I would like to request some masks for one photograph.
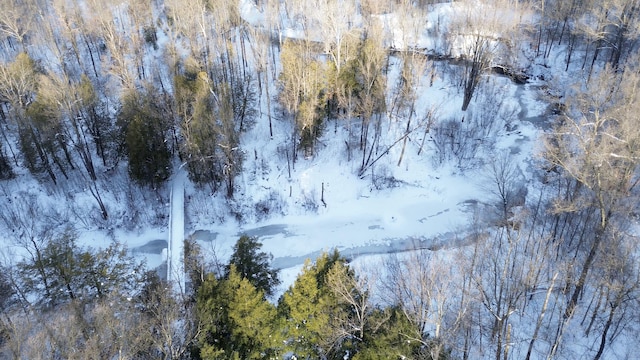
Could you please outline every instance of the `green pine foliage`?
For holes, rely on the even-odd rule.
[[[214,275],[209,275],[199,290],[197,298],[197,308],[203,331],[199,339],[201,359],[255,359],[270,358],[278,353],[282,342],[275,331],[276,317],[276,308],[265,299],[263,292],[257,289],[245,278],[236,271],[235,266],[231,265],[227,279],[217,280]]]
[[[284,318],[285,326],[283,330],[287,344],[287,350],[302,358],[318,358],[324,355],[320,345],[323,335],[328,331],[329,315],[326,311],[328,303],[321,292],[311,263],[307,261],[305,268],[296,280],[294,284],[282,297],[279,304],[280,315]]]
[[[337,251],[330,254],[324,253],[316,261],[314,265],[308,260],[303,270],[289,290],[287,290],[281,298],[278,307],[285,324],[283,329],[288,351],[293,353],[300,358],[314,358],[335,357],[340,358],[340,351],[345,340],[343,329],[336,325],[336,320],[347,317],[348,307],[337,299],[335,295],[327,286],[327,277],[333,266],[344,266],[345,261]]]
[[[229,307],[229,319],[232,325],[232,336],[237,346],[237,351],[242,359],[260,359],[264,357],[269,357],[278,353],[278,348],[282,343],[274,327],[276,316],[276,308],[272,304],[265,300],[263,292],[252,285],[248,279],[241,276],[232,264],[229,276],[225,283],[230,298]]]
[[[144,265],[135,261],[124,246],[118,243],[114,243],[107,248],[98,250],[82,247],[77,244],[77,233],[71,228],[66,228],[61,233],[53,237],[41,248],[36,247],[32,249],[32,256],[17,263],[18,277],[21,291],[35,299],[35,303],[47,306],[65,303],[75,300],[82,301],[89,301],[96,298],[102,298],[116,291],[125,293],[134,292],[142,277],[143,273],[142,269]]]
[[[182,123],[181,153],[186,162],[190,178],[197,184],[209,184],[215,192],[223,182],[226,186],[227,196],[232,198],[235,188],[234,178],[242,169],[243,156],[240,150],[240,134],[243,128],[255,115],[255,94],[248,90],[239,88],[241,84],[237,83],[233,86],[222,78],[213,78],[197,64],[189,63],[183,74],[179,74],[174,77],[176,107]]]
[[[250,237],[246,235],[242,235],[233,247],[233,252],[229,261],[229,265],[226,268],[225,278],[229,277],[232,265],[243,279],[247,279],[252,285],[262,292],[268,297],[272,295],[275,289],[280,283],[277,270],[271,268],[270,263],[272,259],[272,255],[261,251],[262,245],[256,237]]]
[[[181,153],[186,160],[190,178],[197,184],[211,184],[215,190],[222,179],[221,170],[216,161],[217,139],[216,125],[212,110],[213,96],[207,83],[208,78],[206,74],[199,69],[189,67],[184,73],[174,76],[174,82],[176,107],[182,119],[182,133],[184,138],[181,144]]]
[[[371,328],[366,333],[359,350],[352,359],[357,360],[376,360],[399,359],[411,359],[419,350],[421,346],[421,342],[417,341],[412,341],[409,334],[413,335],[415,331],[414,327],[403,313],[401,309],[396,307],[389,307],[381,309],[376,309],[371,313],[370,318]]]
[[[129,159],[128,167],[131,178],[141,184],[155,188],[162,184],[170,175],[171,152],[167,143],[167,135],[169,128],[167,121],[163,118],[163,110],[155,101],[156,92],[152,87],[138,93],[133,92],[125,96],[118,120],[125,139],[124,146]]]
[[[201,330],[197,342],[197,356],[202,359],[275,359],[294,355],[299,359],[342,359],[347,355],[352,359],[432,359],[430,339],[412,324],[400,307],[373,307],[369,302],[368,293],[360,287],[357,276],[337,251],[322,254],[314,263],[308,260],[292,286],[281,297],[276,307],[266,300],[264,291],[255,285],[255,269],[268,269],[268,256],[259,251],[261,244],[254,238],[243,236],[238,242],[224,276],[218,278],[213,274],[208,274],[199,288],[196,298],[196,307]],[[441,359],[448,354],[440,354]]]
[[[214,274],[209,274],[205,279],[199,288],[196,299],[196,311],[201,330],[197,339],[199,351],[199,356],[203,359],[224,359],[225,352],[223,348],[225,345],[230,343],[226,306],[229,301],[225,301],[220,290],[221,286]]]

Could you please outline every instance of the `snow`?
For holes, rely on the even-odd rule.
[[[240,191],[231,203],[219,195],[211,196],[203,189],[195,189],[180,166],[160,195],[166,199],[165,209],[146,209],[151,214],[142,214],[145,219],[152,217],[151,213],[168,213],[170,220],[162,225],[150,225],[142,221],[133,229],[125,229],[117,225],[104,229],[94,228],[89,222],[80,224],[81,243],[95,247],[107,246],[113,240],[122,241],[152,269],[161,269],[179,290],[185,288],[182,268],[182,239],[197,233],[204,247],[223,262],[230,254],[230,250],[240,234],[245,233],[261,237],[266,251],[275,255],[274,264],[284,272],[298,271],[306,258],[316,256],[321,251],[336,248],[355,259],[360,254],[384,253],[405,250],[414,246],[429,247],[448,242],[467,229],[474,203],[490,201],[482,189],[482,166],[464,170],[451,163],[434,164],[434,148],[427,138],[424,151],[418,157],[417,150],[423,134],[419,131],[410,137],[402,164],[398,167],[401,143],[390,149],[373,169],[374,176],[381,178],[379,183],[372,182],[370,170],[362,179],[357,176],[360,155],[357,148],[351,150],[353,159],[348,161],[344,143],[358,122],[328,122],[316,154],[307,160],[301,157],[291,167],[291,177],[282,150],[290,147],[289,122],[274,118],[274,138],[266,137],[268,123],[264,115],[249,132],[243,135],[242,148],[246,153],[244,170],[237,180]],[[423,82],[418,89],[417,112],[423,114],[432,109],[438,121],[463,118],[460,95],[449,78],[436,78],[432,87]],[[55,202],[54,197],[69,194],[65,202],[73,213],[93,213],[94,201],[87,190],[77,192],[78,184],[71,181],[45,193],[36,181],[24,181],[29,175],[25,173],[3,186],[5,193],[39,194],[42,202]],[[542,114],[547,104],[538,100],[535,86],[516,86],[505,78],[490,76],[504,91],[504,100],[522,111],[520,118],[531,118]],[[527,121],[518,121],[517,130],[509,133],[501,130],[496,134],[496,149],[515,149],[519,160],[531,157],[539,129]],[[424,31],[416,40],[416,47],[440,52],[442,45],[437,35],[445,30],[452,11],[451,4],[437,4],[426,16]],[[140,194],[129,194],[132,188],[127,181],[110,179],[106,192],[102,195],[112,218],[136,216],[126,207]],[[265,26],[267,9],[259,9],[253,1],[239,0],[242,18],[255,27]],[[225,211],[231,205],[250,214],[258,201],[266,201],[274,209],[265,219],[248,216],[238,223]],[[404,118],[384,122],[382,144],[389,145],[403,134],[405,127]],[[281,13],[283,37],[303,37],[305,32],[299,23]],[[392,13],[376,16],[389,28],[395,28],[392,43],[397,47],[408,45],[400,42],[405,36],[397,31],[398,15]],[[146,64],[152,64],[162,57],[162,47],[169,41],[167,33],[158,32],[159,50],[147,54]],[[399,67],[392,65],[388,76],[389,94],[393,91]],[[262,98],[260,113],[266,114],[266,99]],[[393,57],[390,62],[397,64],[401,61]],[[165,86],[172,83],[164,79]]]
[[[176,293],[182,293],[185,289],[184,252],[185,227],[184,210],[185,203],[184,198],[185,187],[184,185],[187,177],[187,173],[182,167],[178,167],[171,180],[171,184],[169,230],[169,234],[167,256],[167,278],[173,285]]]
[[[323,251],[338,250],[364,271],[380,265],[386,255],[420,248],[441,249],[438,253],[444,258],[454,256],[454,252],[445,250],[463,243],[478,204],[490,204],[494,201],[486,190],[486,171],[484,165],[501,152],[508,152],[523,174],[524,180],[532,184],[532,171],[541,133],[549,128],[544,116],[549,105],[541,99],[541,83],[534,79],[525,85],[516,85],[507,78],[490,74],[479,92],[486,91],[489,97],[499,97],[501,109],[512,109],[514,114],[510,124],[500,119],[489,135],[492,143],[480,147],[473,163],[463,167],[453,161],[438,163],[434,160],[437,150],[430,139],[426,138],[424,151],[417,155],[423,134],[420,130],[410,136],[402,163],[398,165],[402,143],[395,146],[362,178],[357,175],[360,153],[355,145],[349,162],[345,143],[358,125],[357,121],[331,120],[326,126],[316,154],[308,158],[301,157],[289,165],[282,150],[290,148],[290,125],[287,120],[273,118],[274,137],[267,137],[269,125],[265,115],[258,119],[254,127],[243,135],[241,148],[245,151],[244,170],[237,180],[239,190],[233,200],[226,200],[219,194],[210,194],[190,182],[183,167],[177,166],[166,188],[168,223],[160,226],[145,225],[132,231],[121,229],[84,229],[81,234],[82,242],[95,246],[105,246],[114,239],[125,242],[134,254],[145,260],[150,269],[159,268],[173,285],[176,292],[184,291],[183,238],[193,237],[198,240],[208,258],[223,262],[231,255],[231,249],[241,234],[260,237],[265,252],[274,254],[273,266],[280,269],[281,285],[276,293],[275,299],[292,284],[307,259],[314,259]],[[449,78],[437,78],[431,87],[426,80],[418,89],[417,112],[423,114],[434,109],[437,125],[449,119],[460,120],[472,113],[481,113],[486,104],[479,93],[466,114],[460,111],[462,96]],[[389,44],[395,48],[414,47],[437,53],[446,46],[438,35],[444,32],[457,4],[438,4],[426,15],[424,31],[415,38],[405,36],[400,30],[400,20],[397,14],[376,15],[392,35]],[[251,1],[240,0],[241,16],[252,26],[263,27],[268,16]],[[403,135],[406,123],[401,117],[384,122],[381,143],[388,146]],[[572,75],[552,73],[554,62],[563,63],[559,54],[550,64],[528,64],[530,73],[564,83]],[[282,37],[301,38],[306,35],[302,25],[282,15]],[[114,216],[125,213],[120,199],[126,196],[114,191],[104,197]],[[393,63],[388,78],[389,94],[393,93],[400,59],[391,57]],[[13,186],[26,193],[43,192],[32,183],[18,184],[17,179],[13,185],[3,185],[3,189]],[[73,196],[74,201],[86,207],[94,206],[86,190]],[[255,206],[261,202],[269,207],[269,213],[259,216]],[[244,215],[238,222],[226,211],[230,207]],[[266,114],[266,99],[262,96],[260,114]],[[159,34],[159,44],[166,42],[166,36]]]
[[[264,250],[274,255],[274,265],[285,274],[282,289],[290,284],[306,259],[335,248],[354,259],[361,255],[402,251],[416,247],[429,247],[442,245],[464,234],[469,225],[470,214],[477,203],[490,202],[483,187],[483,166],[462,169],[452,164],[434,164],[432,146],[426,141],[426,149],[419,157],[416,150],[423,134],[417,134],[409,141],[402,165],[397,165],[401,144],[395,146],[374,168],[375,175],[390,179],[390,184],[374,184],[368,172],[363,180],[357,176],[358,160],[347,161],[344,143],[355,122],[328,123],[317,154],[308,159],[300,158],[292,167],[290,178],[282,150],[290,145],[288,123],[283,120],[274,120],[274,138],[266,137],[268,122],[262,117],[250,132],[244,135],[242,147],[246,153],[244,171],[240,176],[241,192],[232,203],[251,212],[257,200],[275,198],[280,210],[269,214],[267,219],[246,218],[239,223],[230,218],[223,209],[229,204],[219,196],[208,196],[188,181],[185,170],[178,167],[167,186],[170,193],[170,221],[167,228],[157,227],[141,228],[134,233],[116,229],[112,237],[126,242],[134,252],[145,259],[149,268],[165,268],[177,291],[185,288],[182,261],[182,241],[175,241],[195,234],[205,249],[220,261],[227,259],[234,243],[242,233],[260,237]],[[538,90],[535,84],[515,85],[505,78],[490,75],[492,86],[502,88],[504,102],[519,112],[516,130],[509,132],[500,129],[496,134],[495,149],[511,149],[515,160],[524,165],[532,157],[540,128],[525,120],[541,116],[546,109],[546,103],[538,99]],[[461,118],[465,115],[459,111],[461,96],[448,79],[437,78],[432,86],[420,85],[417,112],[434,110],[438,119]],[[451,4],[438,4],[427,15],[425,31],[413,46],[438,51],[442,45],[434,35],[445,30],[452,11]],[[242,17],[254,27],[265,23],[265,14],[252,1],[240,0]],[[405,124],[401,118],[386,123],[381,142],[390,144],[404,132]],[[392,42],[396,48],[407,45],[399,43],[404,36],[398,33],[396,13],[377,16],[389,27],[395,29]],[[305,33],[299,25],[283,17],[285,37],[302,37]],[[82,234],[86,242],[98,243],[99,232],[92,231]],[[390,93],[393,89],[397,67],[392,67],[388,81]],[[473,101],[469,112],[482,105]],[[266,105],[263,99],[261,113],[266,114]],[[167,39],[160,33],[159,44]],[[325,207],[321,199],[323,185]],[[358,156],[357,150],[353,150],[354,159]]]
[[[248,154],[242,178],[242,191],[237,200],[251,210],[254,203],[275,193],[278,202],[282,202],[282,213],[274,213],[265,220],[245,219],[241,224],[233,221],[207,223],[205,216],[190,225],[190,234],[195,232],[205,248],[215,242],[217,258],[224,261],[230,254],[230,249],[241,234],[258,236],[263,244],[263,250],[274,255],[273,265],[285,273],[282,291],[289,285],[307,258],[313,259],[323,251],[338,249],[344,255],[351,258],[378,253],[388,253],[409,250],[415,247],[436,247],[464,236],[469,227],[474,207],[479,203],[489,203],[493,200],[485,193],[485,169],[481,166],[462,170],[453,164],[433,164],[433,149],[429,149],[421,155],[417,155],[418,138],[410,142],[401,166],[397,166],[400,150],[400,144],[391,149],[375,168],[375,174],[381,174],[394,180],[377,188],[368,175],[363,180],[357,177],[358,161],[346,161],[344,141],[348,133],[348,124],[340,124],[334,130],[334,123],[329,124],[321,141],[321,149],[313,158],[297,160],[289,179],[286,161],[281,157],[278,163],[278,151],[287,141],[277,127],[286,125],[277,122],[274,139],[264,138],[267,122],[263,118],[244,139]],[[528,120],[518,120],[514,131],[499,130],[494,149],[508,149],[513,153],[514,161],[524,164],[531,159],[540,130]],[[502,77],[497,82],[505,88],[506,99],[524,119],[539,117],[546,108],[537,98],[537,88],[515,85]],[[421,98],[423,110],[437,105],[439,113],[459,116],[460,97],[451,94],[443,81],[438,81],[434,86],[425,88]],[[388,145],[403,131],[404,123],[400,121],[383,130]],[[265,161],[271,168],[264,175],[260,170]],[[259,149],[257,161],[253,155],[253,149]],[[323,183],[325,207],[321,199]],[[314,204],[310,211],[303,204]],[[450,100],[442,102],[443,96]]]

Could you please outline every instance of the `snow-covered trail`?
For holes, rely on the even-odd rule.
[[[185,275],[183,258],[185,233],[185,222],[184,213],[185,205],[184,201],[185,185],[187,174],[185,170],[180,167],[178,167],[172,178],[171,184],[170,205],[169,235],[168,239],[167,260],[167,280],[172,283],[176,292],[181,293],[185,291]]]

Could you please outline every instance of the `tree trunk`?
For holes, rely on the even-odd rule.
[[[601,339],[599,348],[593,360],[599,360],[603,353],[605,348],[608,332],[612,324],[614,315],[616,310],[619,306],[622,298],[622,296],[617,296],[615,302],[611,304],[607,321],[601,335]]]
[[[549,299],[553,289],[558,273],[555,273],[552,279],[551,284],[548,290],[544,300],[542,308],[537,320],[535,329],[533,335],[529,344],[525,360],[530,360],[534,344],[537,339],[538,334],[542,324],[547,308]]]
[[[407,122],[407,124],[404,137],[403,144],[401,151],[401,152],[397,166],[400,166],[403,159],[403,156],[405,152],[407,142],[409,135],[411,120],[414,110],[414,103],[412,103],[412,104]]]
[[[587,257],[582,267],[581,272],[572,295],[568,301],[565,309],[564,316],[565,319],[570,318],[573,314],[577,305],[580,295],[581,295],[585,285],[587,276],[595,259],[597,252],[604,237],[607,224],[604,218],[605,222],[596,229],[595,237]]]

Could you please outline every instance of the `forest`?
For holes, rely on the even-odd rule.
[[[26,359],[634,359],[640,350],[640,256],[638,192],[640,153],[640,2],[636,0],[150,0],[0,0],[0,358]],[[482,177],[482,193],[467,202],[466,227],[452,229],[450,240],[381,256],[367,262],[331,249],[305,262],[295,279],[285,285],[260,237],[238,234],[228,257],[208,251],[203,243],[186,234],[182,255],[188,285],[176,292],[167,279],[132,252],[122,234],[170,226],[169,196],[172,181],[183,173],[188,180],[185,215],[191,232],[201,224],[254,223],[291,214],[318,214],[335,205],[331,191],[345,184],[311,178],[314,158],[338,168],[342,176],[370,190],[358,198],[383,197],[398,189],[418,186],[400,177],[411,171],[424,184],[449,171],[470,181]],[[500,147],[501,139],[520,136],[527,120],[536,128],[533,150]],[[535,118],[514,104],[514,92],[535,91],[545,110]],[[91,240],[98,233],[107,243]],[[309,191],[304,182],[319,183]]]

